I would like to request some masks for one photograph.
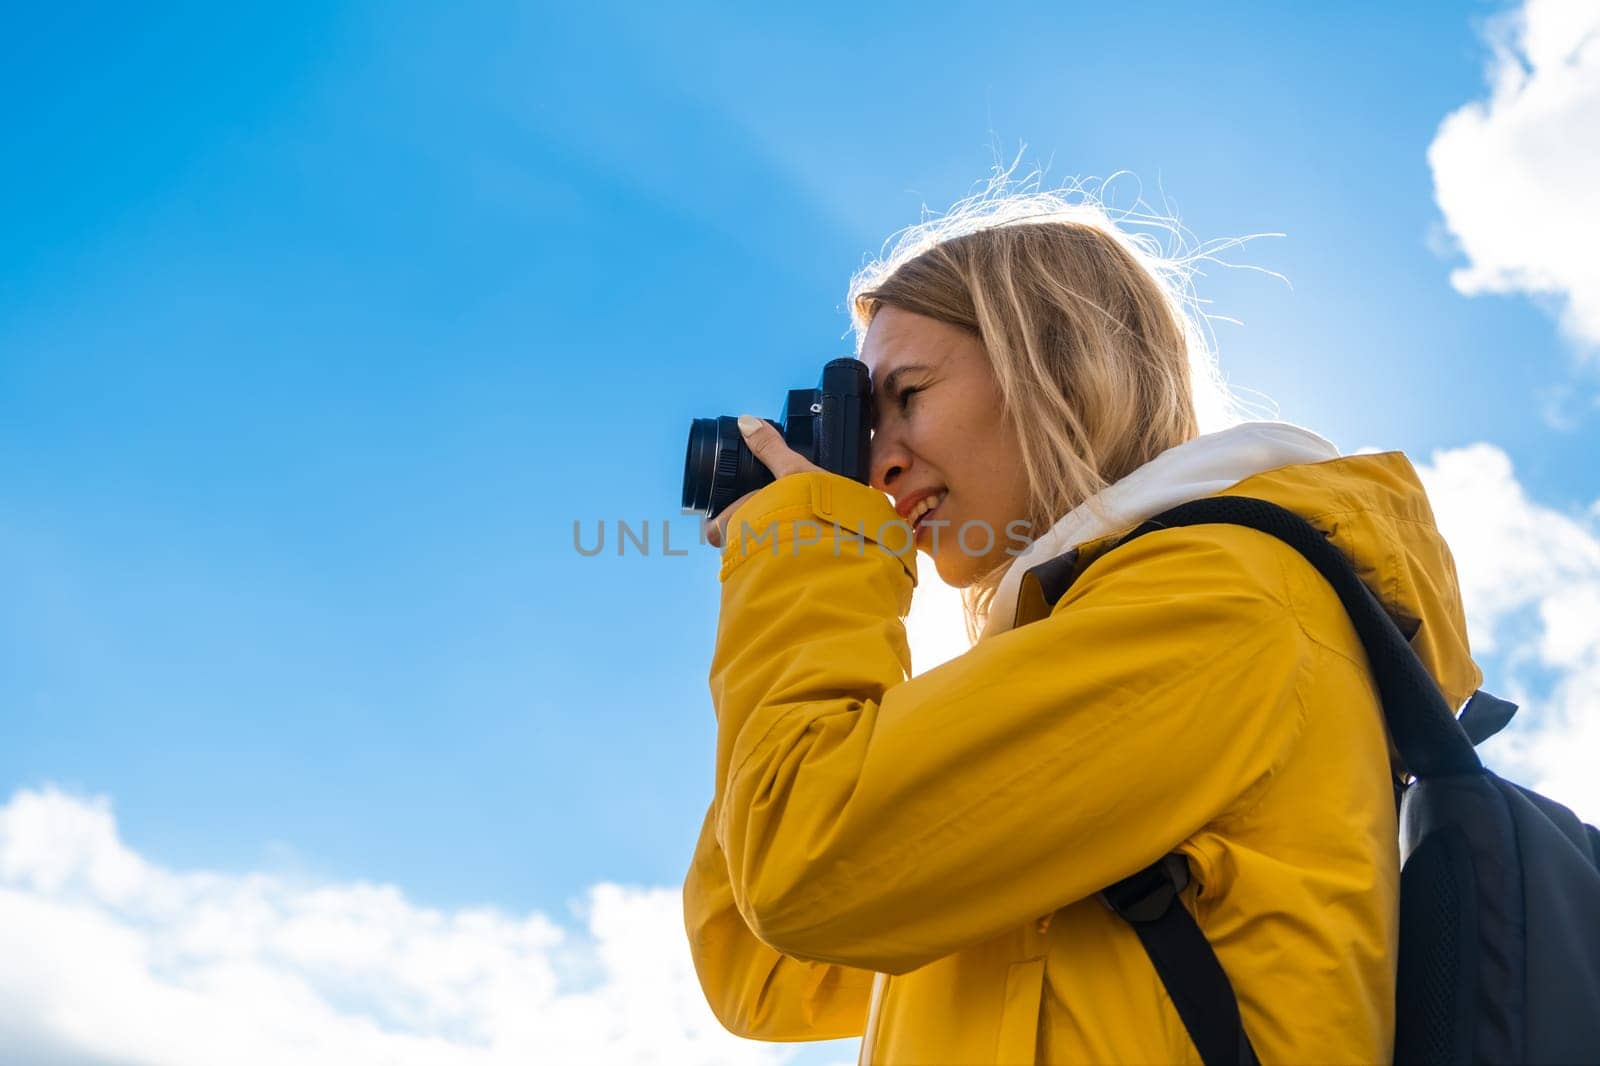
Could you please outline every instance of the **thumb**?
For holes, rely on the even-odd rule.
[[[774,446],[787,447],[780,434],[771,424],[760,418],[747,414],[743,414],[738,417],[737,422],[740,431],[752,453],[771,469],[773,460],[778,457]]]
[[[766,420],[746,414],[739,416],[737,421],[740,431],[752,453],[776,478],[795,473],[822,469],[791,448],[778,428]]]
[[[737,419],[738,428],[753,450],[772,432],[772,427],[762,419],[750,414],[741,414]]]

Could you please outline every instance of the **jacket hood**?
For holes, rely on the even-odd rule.
[[[1477,689],[1483,675],[1472,659],[1455,566],[1415,470],[1403,453],[1391,452],[1341,457],[1332,443],[1306,429],[1285,422],[1249,422],[1196,438],[1169,450],[1097,494],[1102,514],[1087,502],[1069,513],[1013,560],[994,596],[982,640],[1033,619],[1042,599],[1029,570],[1076,550],[1075,569],[1082,570],[1127,532],[1158,512],[1198,499],[1223,494],[1259,497],[1292,511],[1322,531],[1342,551],[1403,632],[1455,710]]]

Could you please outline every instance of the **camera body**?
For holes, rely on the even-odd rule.
[[[824,366],[817,388],[789,390],[780,421],[766,420],[778,429],[788,446],[821,468],[866,484],[870,477],[870,447],[873,413],[870,376],[863,362],[848,357],[831,360]],[[744,495],[774,481],[774,475],[753,455],[739,430],[735,416],[693,419],[689,435],[682,495],[682,511],[712,517]]]

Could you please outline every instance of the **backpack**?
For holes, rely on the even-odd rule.
[[[1473,747],[1507,723],[1517,707],[1479,690],[1457,718],[1403,634],[1339,550],[1306,520],[1270,502],[1236,495],[1195,500],[1157,515],[1117,542],[1116,547],[1159,529],[1202,524],[1235,523],[1275,536],[1300,552],[1335,589],[1365,647],[1391,741],[1411,782],[1396,782],[1402,864],[1394,1060],[1403,1063],[1600,1063],[1600,833],[1556,802],[1502,779],[1482,765]],[[1193,917],[1177,898],[1189,880],[1186,859],[1176,853],[1102,891],[1101,899],[1133,926],[1206,1065],[1256,1063],[1228,978]],[[1075,552],[1033,568],[1051,604],[1069,585]]]

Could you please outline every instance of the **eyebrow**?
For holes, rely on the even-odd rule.
[[[881,391],[892,400],[897,395],[896,388],[898,380],[902,374],[918,370],[928,370],[927,366],[923,364],[908,364],[895,368],[885,379]]]

